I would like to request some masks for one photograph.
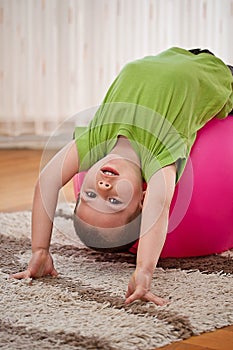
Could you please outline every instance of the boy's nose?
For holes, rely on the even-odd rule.
[[[112,188],[112,185],[108,182],[104,180],[100,180],[99,182],[98,180],[98,187],[103,190],[108,190]]]

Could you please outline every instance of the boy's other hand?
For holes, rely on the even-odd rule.
[[[50,275],[54,277],[56,277],[58,274],[54,267],[52,258],[50,254],[47,250],[43,249],[39,249],[33,253],[28,265],[27,269],[21,272],[16,273],[9,276],[10,278],[21,279],[32,278],[36,278],[45,276]]]
[[[150,290],[151,279],[151,275],[142,270],[138,269],[136,269],[134,273],[132,275],[130,281],[128,285],[128,289],[126,295],[126,299],[125,304],[129,304],[136,300],[140,300],[153,302],[155,304],[161,306],[165,305],[169,302],[168,301],[164,299],[153,294]]]

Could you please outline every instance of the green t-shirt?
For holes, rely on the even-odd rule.
[[[80,171],[86,170],[111,151],[120,135],[127,137],[140,158],[143,178],[147,181],[160,168],[176,162],[177,166],[177,180],[179,179],[183,171],[198,130],[202,128],[207,122],[215,116],[224,119],[233,108],[233,77],[228,67],[218,58],[206,53],[195,55],[186,50],[179,48],[172,48],[155,56],[149,56],[127,64],[122,70],[110,87],[101,105],[87,128],[80,133],[78,126],[75,131],[75,136],[80,162]]]

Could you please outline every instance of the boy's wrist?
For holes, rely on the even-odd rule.
[[[139,272],[144,274],[151,278],[152,278],[154,271],[155,268],[154,265],[150,264],[152,265],[148,265],[146,266],[141,264],[137,264],[136,267],[136,268],[135,272]]]
[[[49,248],[39,247],[33,247],[32,245],[32,253],[36,253],[40,252],[43,253],[47,253],[45,254],[49,253]]]

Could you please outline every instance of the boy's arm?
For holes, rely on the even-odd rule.
[[[137,263],[135,272],[131,278],[126,296],[126,303],[130,303],[135,300],[140,299],[154,302],[159,305],[163,305],[166,301],[150,292],[151,280],[166,238],[170,206],[174,192],[176,176],[176,166],[173,164],[156,172],[149,181],[143,205],[142,214],[141,231],[137,255]]]
[[[42,171],[36,184],[34,196],[32,216],[32,252],[41,248],[48,250],[49,248],[52,230],[53,220],[58,198],[59,191],[78,171],[79,166],[78,161],[78,156],[76,146],[74,141],[72,141],[52,158],[52,159]]]
[[[17,278],[40,277],[48,274],[52,275],[56,275],[57,273],[53,266],[52,258],[49,253],[49,249],[52,231],[54,215],[57,203],[59,190],[78,172],[79,164],[78,156],[75,141],[72,141],[52,158],[52,159],[42,171],[37,182],[34,195],[32,215],[32,257],[29,263],[28,269],[22,272],[12,275],[12,277]]]

